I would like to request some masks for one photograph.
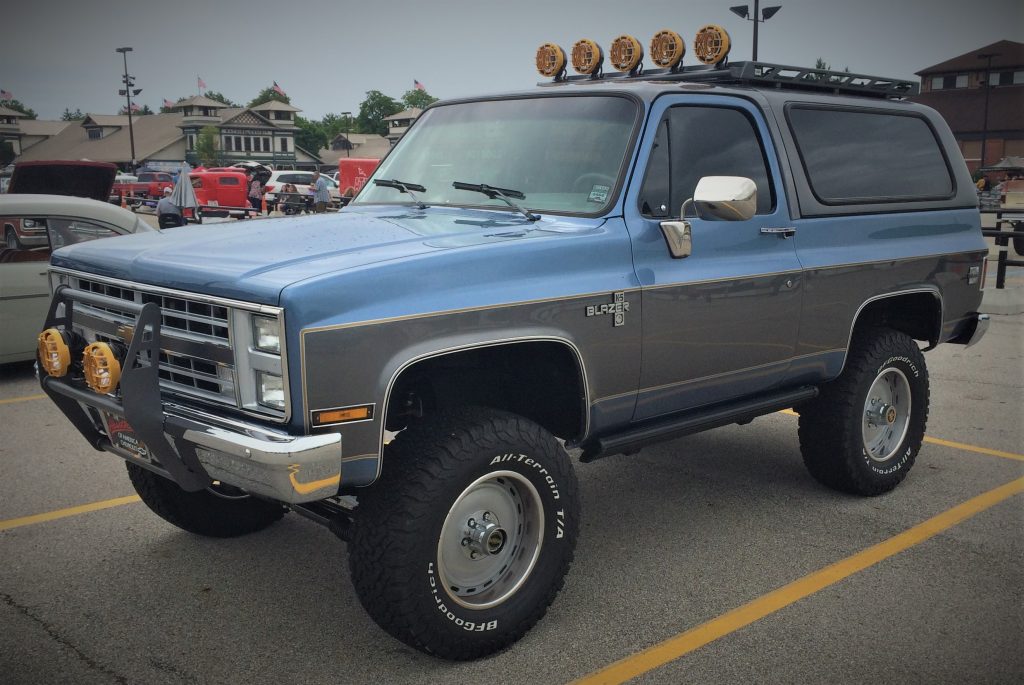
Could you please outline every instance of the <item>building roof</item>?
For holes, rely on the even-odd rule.
[[[271,100],[252,107],[248,109],[260,111],[261,110],[298,112],[302,111],[301,109],[289,104],[275,100]]]
[[[920,76],[942,73],[981,71],[987,69],[988,61],[979,57],[983,54],[994,54],[991,63],[991,70],[999,70],[1024,66],[1024,43],[1006,40],[1002,40],[969,52],[921,70],[915,73]]]
[[[18,160],[74,159],[85,159],[118,163],[131,159],[131,149],[126,116],[91,115],[80,124],[67,126],[57,134],[25,150]],[[136,156],[137,161],[147,159],[182,138],[182,132],[179,127],[183,117],[179,112],[132,117]],[[89,139],[86,123],[92,121],[97,123],[123,119],[123,124],[102,123],[106,126],[117,126],[119,130],[112,132],[100,139]]]
[[[980,133],[984,130],[985,88],[947,89],[922,93],[908,99],[930,107],[940,112],[954,133]],[[988,123],[987,130],[991,133],[998,131],[1013,131],[1021,129],[1021,112],[1024,112],[1024,86],[1003,86],[989,88]]]
[[[113,115],[95,114],[89,113],[82,122],[83,126],[90,124],[106,127],[119,127],[128,125],[128,115]],[[133,117],[133,126],[134,120],[142,117]]]
[[[28,117],[25,113],[4,106],[0,106],[0,116],[9,117]]]
[[[421,114],[423,110],[419,108],[410,108],[384,118],[387,121],[393,120],[416,119]]]
[[[26,119],[19,122],[19,127],[22,134],[30,136],[51,136],[56,135],[73,123],[78,124],[79,122],[56,120],[36,120]]]
[[[230,106],[224,103],[201,95],[197,95],[184,99],[180,100],[173,105],[172,109],[177,109],[181,107],[194,106],[210,108],[225,108]]]

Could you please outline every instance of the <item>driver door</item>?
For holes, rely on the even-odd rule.
[[[648,158],[639,160],[643,180],[627,205],[627,224],[633,246],[635,268],[642,290],[643,355],[640,386],[634,420],[641,420],[763,392],[782,382],[793,358],[798,337],[802,291],[801,272],[790,228],[794,226],[781,187],[779,166],[759,112],[745,101],[729,98],[679,96],[657,100],[647,135]],[[704,176],[743,176],[757,184],[757,211],[751,219],[728,221],[679,216],[684,201],[692,197],[697,182]],[[674,259],[667,246],[660,223],[683,218],[690,224],[691,247],[689,256]]]

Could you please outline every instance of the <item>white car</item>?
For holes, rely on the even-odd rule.
[[[156,231],[132,212],[102,201],[68,196],[25,194],[2,194],[0,198],[0,224],[24,223],[28,221],[46,231],[36,246],[22,245],[0,247],[0,329],[0,364],[34,359],[36,355],[37,337],[45,320],[51,295],[47,272],[51,250],[75,243],[129,234]]]
[[[283,170],[277,170],[272,173],[270,179],[265,183],[266,199],[268,203],[276,203],[278,193],[283,185],[287,183],[294,184],[299,195],[313,195],[309,187],[312,182],[313,172],[309,171]],[[337,181],[324,174],[320,174],[328,184],[332,202],[340,204],[340,193]]]

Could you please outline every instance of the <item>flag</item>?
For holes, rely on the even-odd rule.
[[[175,103],[165,98],[163,100],[163,107],[168,108],[172,108],[175,104]]]
[[[197,83],[198,89],[203,90],[207,88],[207,84],[206,83],[201,77],[197,76]]]
[[[287,97],[286,94],[283,90],[277,83],[278,82],[274,81],[273,84],[272,90],[278,94]]]
[[[425,91],[425,87],[419,81],[414,79],[414,89],[416,90],[420,90]]]
[[[131,111],[134,112],[140,111],[140,108],[137,103],[132,103],[131,106]]]
[[[12,93],[4,89],[0,89],[0,100],[13,100],[14,98]]]

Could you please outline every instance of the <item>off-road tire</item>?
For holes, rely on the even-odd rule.
[[[169,479],[126,461],[129,477],[137,493],[145,504],[155,513],[168,522],[191,533],[212,537],[235,537],[262,530],[280,519],[287,511],[283,505],[249,496],[225,497],[208,490],[193,492],[186,492]]]
[[[20,249],[22,245],[20,240],[13,228],[8,227],[5,231],[4,238],[4,246],[5,246],[11,249]]]
[[[836,380],[824,385],[816,399],[799,407],[799,440],[804,463],[813,477],[826,486],[847,493],[874,496],[890,491],[904,479],[913,465],[923,440],[928,413],[929,385],[925,360],[915,341],[905,334],[891,329],[869,328],[854,335],[844,370]],[[887,395],[887,380],[898,387],[890,421],[873,413],[891,405],[868,395]],[[878,436],[878,443],[868,444],[866,437]],[[909,402],[909,412],[899,409]]]
[[[493,410],[463,409],[435,415],[404,430],[386,449],[381,480],[360,496],[349,553],[351,576],[360,601],[373,619],[392,636],[419,650],[445,659],[468,660],[491,654],[517,641],[542,617],[561,588],[572,561],[578,530],[580,505],[576,477],[564,448],[545,429],[519,416]],[[476,521],[466,513],[479,504],[482,510],[495,509],[488,519],[509,528],[506,548],[481,555],[464,545],[464,527]],[[480,571],[490,580],[459,586],[456,581]],[[506,500],[515,501],[519,501],[509,510]]]

